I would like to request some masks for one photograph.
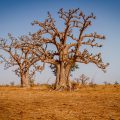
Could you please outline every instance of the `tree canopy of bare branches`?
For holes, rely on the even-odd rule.
[[[15,71],[14,71],[16,75],[18,75],[21,79],[21,86],[24,87],[29,87],[29,80],[32,79],[32,78],[35,73],[35,71],[40,70],[41,70],[44,68],[38,64],[39,58],[33,54],[32,54],[31,50],[27,47],[23,47],[22,44],[26,41],[30,41],[30,37],[26,36],[22,36],[18,38],[18,39],[14,37],[10,34],[8,34],[9,39],[5,40],[7,39],[1,39],[0,42],[0,50],[2,54],[1,56],[0,54],[0,59],[1,63],[5,63],[5,69],[15,66]],[[30,72],[30,70],[31,66],[32,68]]]
[[[32,25],[36,25],[40,27],[38,31],[33,34],[31,34],[32,38],[33,41],[31,47],[33,44],[34,48],[33,50],[32,48],[33,54],[34,54],[40,58],[43,62],[48,63],[55,66],[56,70],[56,82],[55,89],[69,89],[70,87],[70,80],[69,78],[71,69],[77,62],[80,63],[86,64],[93,63],[99,68],[105,71],[107,66],[110,64],[108,63],[104,64],[103,59],[102,61],[101,53],[96,54],[90,53],[89,49],[85,49],[84,46],[88,46],[93,48],[96,47],[102,47],[102,44],[99,44],[98,39],[102,40],[101,41],[105,39],[105,35],[101,35],[96,32],[88,33],[87,30],[92,24],[92,21],[96,18],[92,12],[90,15],[85,15],[79,8],[77,9],[71,9],[67,11],[64,11],[64,9],[59,9],[58,14],[60,19],[64,24],[63,30],[59,30],[57,25],[61,26],[63,26],[58,23],[58,25],[55,20],[50,13],[51,12],[48,12],[48,16],[43,22],[35,20],[32,24]],[[52,47],[50,49],[50,46],[54,46]],[[41,46],[42,43],[42,48]],[[40,53],[40,57],[39,56]]]
[[[32,75],[34,74],[36,70],[40,70],[44,68],[36,64],[38,63],[36,62],[40,61],[44,63],[48,63],[54,68],[56,77],[55,89],[59,90],[66,89],[70,89],[70,71],[71,73],[73,67],[76,66],[76,63],[80,63],[87,64],[92,63],[96,65],[96,66],[104,71],[106,70],[106,67],[110,64],[108,63],[104,63],[101,56],[101,53],[95,54],[90,52],[90,49],[86,49],[89,47],[96,48],[98,47],[102,47],[102,45],[98,39],[102,40],[101,41],[105,39],[105,35],[101,35],[96,32],[87,33],[87,29],[92,25],[92,21],[96,18],[92,12],[90,15],[85,15],[79,8],[77,9],[71,9],[67,11],[66,12],[63,8],[58,11],[59,21],[63,21],[57,23],[50,13],[49,11],[47,17],[43,22],[35,20],[31,25],[35,25],[39,26],[39,30],[34,33],[29,35],[30,36],[22,36],[17,39],[13,37],[9,34],[10,41],[2,39],[0,42],[0,49],[4,51],[9,54],[9,58],[8,59],[2,55],[0,57],[3,63],[4,61],[5,63],[5,67],[8,68],[17,65],[19,69],[16,69],[16,74],[18,74],[21,78],[21,82],[22,86],[27,86],[28,84],[28,80],[30,75],[29,71],[31,66],[35,68],[32,73]],[[59,28],[62,27],[62,30]]]

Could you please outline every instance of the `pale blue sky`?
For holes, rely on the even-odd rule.
[[[119,27],[120,29],[120,22],[119,24],[120,18],[120,0],[0,0],[0,37],[8,38],[7,37],[7,33],[11,33],[16,36],[19,36],[23,34],[28,34],[28,32],[33,32],[38,28],[31,26],[31,22],[35,20],[40,20],[44,19],[47,15],[47,11],[49,11],[52,13],[53,17],[57,19],[57,11],[61,8],[65,8],[63,9],[67,10],[71,8],[79,8],[86,14],[88,14],[92,12],[97,16],[97,18],[93,23],[91,30],[95,31],[98,33],[103,34],[106,36],[106,40],[104,42],[104,46],[99,50],[102,52],[103,60],[110,63],[110,65],[107,70],[107,73],[104,73],[100,70],[94,65],[93,64],[87,65],[80,64],[80,69],[73,73],[73,77],[77,77],[81,74],[83,73],[90,77],[94,77],[95,82],[99,83],[103,83],[104,81],[113,82],[116,80],[120,83],[120,74],[119,70],[120,66],[120,57],[119,53],[120,49],[120,32]],[[14,81],[19,84],[19,80],[15,74],[10,70],[12,69],[6,70],[4,70],[3,65],[0,65],[0,84],[6,84],[12,82],[10,81]],[[54,78],[47,66],[46,69],[42,74],[37,74],[36,77],[36,81],[41,83],[46,82],[50,77],[50,80],[54,79]]]

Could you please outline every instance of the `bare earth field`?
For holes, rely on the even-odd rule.
[[[48,90],[45,86],[37,87],[33,87],[28,89],[24,89],[16,87],[0,87],[0,120],[120,120],[120,86],[116,86],[110,85],[106,86],[102,85],[104,86],[98,86],[94,88],[90,87],[81,88],[81,89],[76,91],[70,92],[64,92],[52,91]]]

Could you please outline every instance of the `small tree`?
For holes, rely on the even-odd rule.
[[[103,85],[108,85],[110,84],[106,81],[102,82],[105,84]]]
[[[116,82],[115,80],[114,85],[118,85],[119,84],[117,80]]]
[[[90,78],[83,74],[80,76],[80,79],[81,85],[86,85],[88,81]]]
[[[78,82],[76,83],[80,83],[82,85],[86,85],[88,81],[90,78],[83,74],[78,78],[76,78],[74,79]]]
[[[8,34],[9,39],[8,40],[2,39],[0,41],[0,48],[2,55],[0,55],[1,63],[5,63],[5,69],[7,69],[7,68],[15,66],[16,67],[15,72],[15,74],[19,76],[21,80],[21,86],[24,87],[28,87],[30,86],[29,81],[33,75],[34,75],[36,70],[41,70],[44,68],[41,66],[37,66],[39,65],[35,63],[39,61],[39,58],[33,54],[32,54],[30,49],[28,47],[24,47],[21,45],[27,41],[30,41],[30,37],[26,36],[22,36],[18,38],[18,39],[14,37],[10,34]],[[30,68],[32,68],[32,72],[30,74]]]

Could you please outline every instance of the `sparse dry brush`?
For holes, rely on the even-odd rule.
[[[68,92],[64,91],[65,92],[53,91],[49,91],[45,84],[41,86],[38,86],[27,89],[22,89],[15,87],[0,87],[0,120],[119,120],[120,116],[120,85],[116,86],[119,88],[114,87],[114,85],[110,85],[104,89],[103,88],[104,85],[98,85],[95,89],[91,87],[84,87],[77,91]]]
[[[75,79],[77,82],[78,83],[82,85],[87,85],[88,83],[88,81],[90,78],[83,74],[78,78],[75,78]]]

